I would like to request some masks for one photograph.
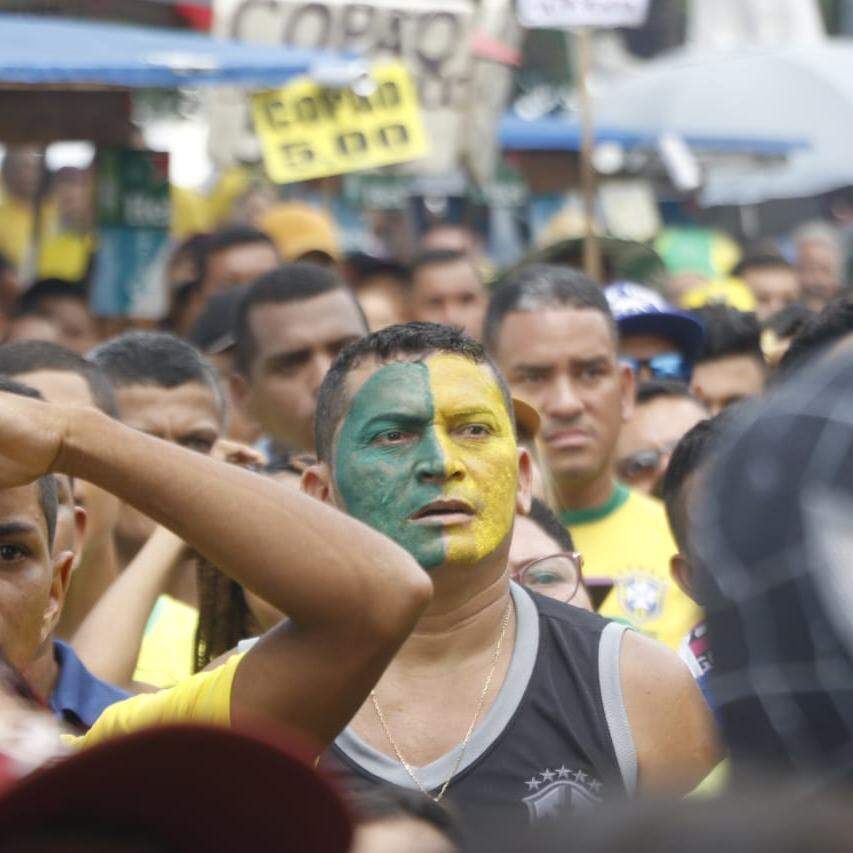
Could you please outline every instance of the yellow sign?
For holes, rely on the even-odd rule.
[[[407,69],[401,62],[375,65],[371,75],[376,85],[373,93],[367,97],[358,95],[348,88],[336,89],[323,88],[305,76],[277,90],[254,95],[252,106],[256,131],[261,142],[266,169],[271,180],[277,183],[288,183],[405,162],[425,156],[429,149],[419,108],[416,89]]]

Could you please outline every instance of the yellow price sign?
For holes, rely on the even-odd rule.
[[[429,148],[419,107],[416,88],[406,67],[400,61],[374,66],[371,75],[375,83],[375,91],[369,96],[358,95],[348,88],[336,89],[325,88],[305,77],[293,81],[280,89],[256,94],[252,102],[255,128],[261,143],[266,169],[271,180],[277,183],[288,183],[405,162],[425,156]]]

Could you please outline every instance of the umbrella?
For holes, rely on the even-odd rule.
[[[242,85],[259,88],[279,86],[292,76],[331,67],[357,72],[351,57],[298,48],[249,44],[211,37],[203,34],[33,15],[0,14],[0,84],[61,87],[74,86],[137,88],[165,88],[219,84]]]
[[[841,39],[803,46],[758,46],[723,52],[678,50],[649,63],[635,76],[602,90],[596,97],[596,121],[604,126],[616,125],[639,134],[675,133],[686,138],[707,136],[752,137],[806,140],[809,146],[791,152],[786,161],[761,166],[726,163],[709,167],[701,200],[704,205],[752,203],[813,195],[853,183],[853,149],[849,141],[853,135],[853,40]]]

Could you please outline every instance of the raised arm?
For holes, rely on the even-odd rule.
[[[3,393],[0,397],[0,487],[22,484],[49,470],[67,472],[104,488],[170,529],[234,579],[290,616],[290,622],[272,630],[238,664],[232,694],[232,717],[237,723],[245,716],[270,715],[314,736],[323,745],[351,719],[431,598],[431,582],[412,557],[390,540],[330,507],[265,478],[131,430],[95,411],[57,406]]]
[[[167,590],[171,580],[187,553],[186,545],[167,528],[158,527],[130,563],[96,603],[72,638],[72,645],[89,670],[100,679],[131,689],[146,625],[159,596]]]

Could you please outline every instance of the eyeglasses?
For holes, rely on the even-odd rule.
[[[581,583],[583,559],[579,552],[560,552],[530,562],[521,567],[513,578],[522,585],[544,595],[569,603],[575,596]]]
[[[617,461],[616,466],[617,477],[629,484],[645,478],[661,469],[663,461],[672,451],[678,442],[670,442],[659,448],[651,448],[638,451]]]
[[[670,352],[657,355],[647,359],[638,359],[625,356],[621,357],[622,362],[631,367],[636,375],[643,369],[648,370],[653,378],[659,380],[669,380],[689,382],[692,375],[692,364],[678,352]]]

